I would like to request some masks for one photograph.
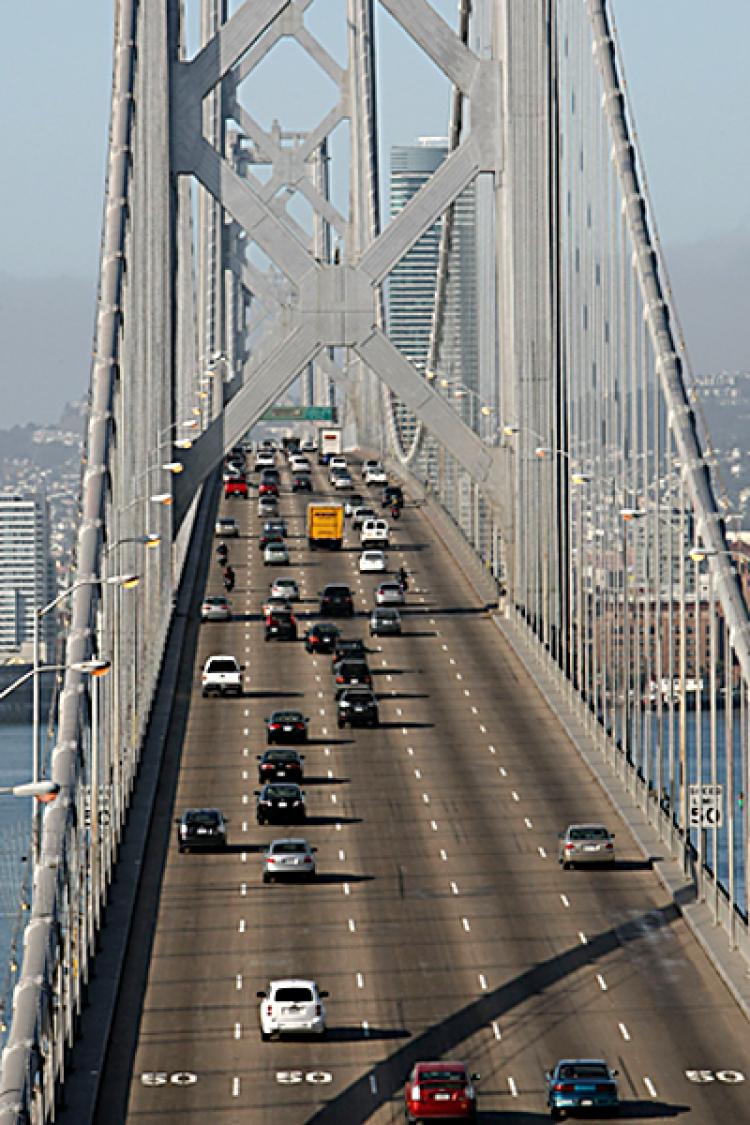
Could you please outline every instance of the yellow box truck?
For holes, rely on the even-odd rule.
[[[344,509],[341,503],[310,503],[307,508],[307,531],[308,543],[311,550],[319,548],[340,549],[343,541],[344,521]]]

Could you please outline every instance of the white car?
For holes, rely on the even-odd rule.
[[[353,481],[351,476],[346,470],[341,472],[337,473],[332,482],[335,489],[341,491],[349,490],[353,488]]]
[[[261,517],[270,516],[274,516],[278,514],[278,497],[271,495],[265,495],[259,498],[258,505],[258,515]]]
[[[389,526],[386,520],[379,518],[369,518],[364,521],[360,529],[361,542],[363,549],[370,547],[378,547],[384,549],[388,547],[389,543]]]
[[[329,993],[319,990],[315,981],[298,979],[282,979],[269,982],[267,989],[256,993],[260,1001],[259,1016],[261,1039],[266,1042],[274,1035],[307,1033],[320,1036],[324,1035],[326,1028],[326,1011],[322,1001]]]
[[[229,694],[242,695],[242,674],[244,670],[244,665],[240,665],[234,656],[221,654],[208,657],[204,665],[202,673],[202,693],[204,697],[214,693],[221,696]]]
[[[368,472],[374,469],[381,468],[380,463],[377,459],[366,459],[362,464],[362,470],[361,470],[363,479],[365,479]]]
[[[308,458],[304,456],[293,456],[290,461],[290,469],[294,472],[311,472],[311,464]]]
[[[386,571],[386,556],[382,550],[366,550],[361,553],[359,560],[359,573],[382,573]]]
[[[354,529],[361,529],[366,520],[376,518],[376,514],[373,508],[365,505],[359,505],[354,508],[352,519],[352,525]]]
[[[262,469],[267,468],[274,467],[275,463],[275,457],[273,453],[269,451],[264,452],[259,452],[256,457],[254,465],[254,471],[259,473]]]
[[[280,540],[271,540],[266,546],[264,550],[264,565],[288,565],[290,560],[288,549],[284,541]]]
[[[388,482],[387,474],[381,466],[377,466],[369,469],[365,473],[364,479],[367,486],[380,485],[385,486]]]
[[[375,592],[375,601],[377,606],[401,606],[405,604],[405,596],[402,586],[396,581],[382,582]]]
[[[279,577],[272,582],[270,592],[272,597],[275,596],[283,597],[288,601],[300,601],[300,593],[298,583],[293,578]]]
[[[201,620],[205,622],[208,621],[227,621],[231,620],[231,607],[228,599],[224,596],[207,596],[204,600],[201,607]]]
[[[220,517],[216,520],[215,527],[215,536],[225,538],[235,538],[239,536],[239,526],[236,520],[231,517]]]
[[[335,468],[347,469],[348,465],[346,457],[343,455],[333,455],[328,462],[329,471]]]

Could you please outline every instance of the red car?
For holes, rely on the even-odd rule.
[[[278,483],[269,481],[267,482],[261,482],[259,486],[259,496],[267,495],[278,497],[279,493]]]
[[[405,1089],[405,1110],[407,1123],[438,1120],[459,1120],[475,1122],[477,1113],[476,1092],[473,1083],[479,1080],[479,1074],[470,1075],[464,1063],[452,1061],[444,1062],[417,1062],[409,1076]]]
[[[242,477],[238,477],[226,481],[224,487],[224,495],[226,499],[233,496],[239,496],[247,499],[248,495],[248,488],[246,480]]]

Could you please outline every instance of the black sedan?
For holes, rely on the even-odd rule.
[[[227,822],[221,811],[215,808],[193,808],[185,810],[181,817],[176,818],[178,851],[182,853],[192,850],[204,850],[223,849],[227,842]]]
[[[354,610],[353,598],[350,588],[346,585],[332,584],[325,587],[320,596],[320,613],[334,616],[345,615],[353,616]]]
[[[322,653],[327,654],[333,652],[341,632],[335,624],[326,622],[318,622],[311,626],[305,633],[305,648],[308,653]]]
[[[295,473],[292,479],[292,492],[312,491],[312,483],[310,473]]]
[[[348,724],[353,727],[360,726],[377,727],[379,722],[379,713],[377,700],[372,691],[364,688],[341,688],[337,694],[337,719],[339,730]]]
[[[307,741],[308,733],[307,725],[310,720],[299,711],[286,710],[274,712],[264,720],[266,724],[267,743],[270,745],[276,743],[292,744]]]
[[[333,668],[334,678],[337,685],[342,686],[359,686],[372,687],[372,676],[366,660],[345,658],[336,663]]]
[[[306,819],[306,811],[304,799],[305,794],[297,784],[282,782],[264,784],[262,789],[254,792],[257,797],[256,816],[258,824],[280,823],[287,822],[297,823]]]
[[[295,749],[274,749],[265,751],[262,755],[258,755],[258,765],[259,781],[263,783],[277,781],[289,781],[297,783],[301,782],[303,775],[303,765],[304,755],[300,755]]]

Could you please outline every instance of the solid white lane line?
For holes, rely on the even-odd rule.
[[[468,918],[462,916],[461,921],[463,928],[466,932],[470,932],[470,924]]]
[[[565,908],[570,908],[570,902],[565,894],[560,894],[560,899],[562,903]]]
[[[530,818],[525,816],[524,821],[525,824],[528,830],[533,828],[533,824]]]
[[[602,974],[597,973],[596,978],[600,988],[603,992],[608,990],[608,986]]]
[[[618,1028],[622,1036],[625,1041],[630,1041],[631,1037],[629,1032],[625,1024],[621,1022],[618,1023]]]
[[[518,1097],[518,1091],[516,1083],[512,1076],[508,1076],[508,1085],[510,1093],[513,1097]]]
[[[658,1095],[655,1087],[653,1082],[649,1076],[644,1076],[644,1084],[649,1094],[652,1098],[656,1098]]]
[[[356,975],[356,982],[358,988],[363,989],[364,987],[364,976],[360,971]]]
[[[237,1021],[234,1026],[234,1036],[235,1040],[240,1040],[242,1033],[241,1024]]]
[[[501,1030],[498,1021],[492,1021],[492,1024],[491,1024],[494,1036],[497,1041],[501,1041],[502,1035]]]

